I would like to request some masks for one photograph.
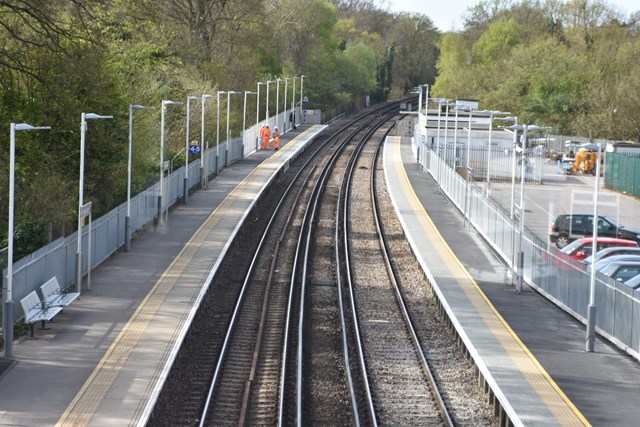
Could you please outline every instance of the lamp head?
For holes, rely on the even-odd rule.
[[[86,113],[84,116],[85,120],[102,119],[113,119],[113,116],[106,116],[100,115],[93,113]]]
[[[156,107],[150,106],[146,106],[135,104],[130,105],[131,109],[134,110],[150,109],[154,109]]]
[[[213,95],[205,94],[203,94],[202,97],[203,100],[210,99],[208,98],[213,98]]]
[[[49,130],[52,128],[49,126],[33,126],[26,123],[19,123],[14,125],[14,130],[21,131],[43,130]]]
[[[187,101],[196,100],[200,99],[199,98],[195,96],[188,96],[187,99]]]
[[[169,100],[162,100],[162,104],[163,106],[170,105],[180,105],[184,103],[180,102],[177,102]]]

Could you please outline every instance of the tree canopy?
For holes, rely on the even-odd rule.
[[[92,202],[94,216],[99,216],[126,200],[126,185],[129,103],[157,107],[135,113],[134,128],[132,191],[134,195],[157,180],[159,168],[160,100],[184,101],[188,95],[215,94],[216,90],[256,90],[256,81],[305,75],[305,92],[311,108],[362,108],[366,94],[378,100],[405,94],[414,84],[434,82],[438,33],[427,16],[391,13],[372,0],[331,1],[317,0],[71,0],[56,2],[47,0],[0,0],[0,120],[6,124],[6,136],[0,138],[1,159],[8,159],[9,143],[9,122],[52,126],[51,132],[20,132],[16,139],[16,227],[24,230],[21,235],[34,242],[67,235],[75,229],[79,175],[80,121],[81,112],[115,116],[113,120],[90,120],[86,135],[84,200]],[[167,159],[183,148],[186,120],[184,107],[167,109],[166,132]],[[0,163],[0,207],[0,248],[7,227],[8,160]],[[215,125],[214,108],[206,107],[206,139],[211,140]],[[241,129],[242,105],[232,104],[232,129]],[[192,102],[192,120],[199,120],[201,104]]]

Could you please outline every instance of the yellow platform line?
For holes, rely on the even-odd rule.
[[[439,256],[489,327],[491,331],[535,391],[561,424],[569,426],[582,425],[591,425],[559,387],[496,309],[448,245],[427,213],[412,187],[402,160],[397,162],[402,187],[410,190],[411,197],[409,199],[412,211],[418,213],[417,217],[425,234],[433,244]],[[400,138],[389,138],[393,141],[392,146],[394,159],[401,159],[401,151]]]

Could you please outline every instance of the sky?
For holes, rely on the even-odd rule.
[[[420,13],[428,16],[440,31],[458,31],[462,30],[462,17],[465,13],[468,7],[476,4],[478,0],[387,0],[390,6],[390,10],[397,12],[402,11]],[[608,0],[608,4],[613,5],[627,16],[631,13],[640,10],[640,6],[638,0]]]

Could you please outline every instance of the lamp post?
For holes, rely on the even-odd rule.
[[[524,187],[526,172],[526,164],[527,132],[529,130],[538,130],[541,128],[536,125],[527,125],[522,125],[523,133],[521,145],[522,145],[521,158],[521,174],[520,189],[519,220],[519,232],[518,255],[518,281],[516,290],[519,294],[523,288],[524,253],[523,248],[524,229],[525,213],[525,206]]]
[[[514,130],[514,135],[512,155],[511,192],[511,199],[510,218],[513,222],[514,216],[515,185],[516,163],[516,157],[517,137],[519,129],[520,130],[524,128],[518,125],[518,116],[510,116],[503,119],[504,120],[515,124],[509,128]]]
[[[203,94],[201,98],[201,141],[200,146],[201,152],[200,167],[201,187],[206,188],[208,183],[207,179],[208,175],[208,160],[205,166],[205,160],[208,156],[208,142],[205,148],[205,103],[206,99],[213,98],[213,95]]]
[[[246,128],[246,120],[247,100],[247,95],[252,94],[250,95],[257,94],[257,92],[248,91],[244,91],[244,95],[243,114],[243,122],[242,133],[243,145],[244,143],[244,135]],[[256,151],[257,149],[257,144],[256,146]],[[244,154],[244,149],[243,152]]]
[[[303,93],[303,88],[305,75],[301,75],[300,78],[301,79],[300,86],[300,102],[301,116],[302,116],[302,112],[303,106],[302,108],[303,102],[303,98],[304,100]],[[302,123],[302,117],[301,118],[301,125]]]
[[[80,150],[79,193],[78,216],[77,249],[76,257],[77,259],[77,265],[76,280],[78,293],[82,294],[82,224],[83,220],[87,215],[82,215],[91,206],[85,207],[83,200],[84,172],[85,137],[87,120],[104,119],[112,119],[114,116],[104,116],[92,113],[81,113],[81,145]],[[90,258],[88,261],[90,271]],[[90,241],[89,243],[89,250],[90,248]]]
[[[125,253],[130,251],[131,234],[130,232],[131,212],[131,186],[132,164],[132,154],[133,132],[133,111],[144,109],[152,109],[153,107],[131,104],[129,107],[129,130],[128,153],[127,182],[127,213],[125,219]]]
[[[159,186],[158,209],[158,221],[162,220],[163,212],[163,192],[164,170],[164,157],[165,135],[165,125],[166,105],[181,105],[183,102],[176,102],[169,100],[162,100],[161,117],[161,135],[160,158],[160,179]]]
[[[296,81],[297,77],[293,77],[292,100],[291,107],[293,110],[293,125],[292,125],[295,130],[296,127],[296,122],[295,105],[296,105],[295,101],[296,85]]]
[[[595,256],[597,249],[598,225],[598,199],[600,180],[600,167],[601,147],[598,142],[598,146],[596,160],[596,176],[594,194],[593,234],[592,247],[592,253],[594,257],[591,263],[590,270],[590,283],[589,302],[587,316],[586,341],[586,352],[594,352],[596,315],[595,294]]]
[[[257,90],[256,109],[256,125],[260,124],[259,123],[259,112],[260,94],[260,85],[265,85],[268,83],[264,82],[257,82]]]
[[[284,120],[285,125],[283,130],[285,131],[287,130],[287,126],[286,124],[288,120],[288,116],[287,113],[288,109],[287,107],[287,103],[288,97],[287,99],[288,91],[288,80],[291,78],[285,78],[284,81],[285,81],[284,98],[284,107],[283,111],[284,115]]]
[[[183,190],[183,204],[187,204],[188,192],[188,179],[189,157],[190,133],[190,101],[199,99],[195,96],[187,96],[186,102],[187,110],[186,128],[185,147],[185,172]]]
[[[10,168],[9,191],[8,242],[7,279],[7,286],[4,303],[2,324],[4,333],[4,353],[5,357],[12,357],[13,335],[14,312],[13,289],[13,262],[14,228],[14,210],[15,188],[15,131],[47,130],[52,129],[48,126],[43,126],[39,127],[30,125],[26,123],[10,123]]]
[[[279,127],[279,90],[281,78],[277,78],[276,81],[276,120],[275,127]]]
[[[266,85],[266,102],[265,121],[268,126],[269,112],[269,86],[270,82],[271,81],[267,80]]]
[[[492,141],[493,121],[495,116],[500,115],[507,115],[511,113],[494,110],[484,110],[483,112],[489,112],[489,135],[488,139],[487,160],[487,183],[486,192],[487,198],[491,193],[491,179],[490,175],[491,165],[491,155]]]
[[[219,156],[220,132],[220,94],[227,93],[224,91],[217,90],[216,103],[217,107],[216,120],[216,150],[215,171],[216,175],[218,174]]]
[[[226,129],[226,133],[225,156],[225,167],[228,167],[228,155],[230,140],[230,96],[233,94],[237,94],[240,92],[232,91],[227,91],[227,106]]]

